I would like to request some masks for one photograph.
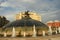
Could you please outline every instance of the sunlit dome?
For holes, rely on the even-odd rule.
[[[29,17],[30,17],[35,20],[40,21],[42,20],[41,17],[40,13],[38,16],[38,13],[29,11],[28,14],[29,12]],[[24,14],[26,13],[24,12],[19,12],[19,13],[15,15],[15,19],[18,20],[23,19],[21,18],[26,16]]]

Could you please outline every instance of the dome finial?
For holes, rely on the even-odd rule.
[[[25,10],[25,15],[28,16],[30,15],[28,9],[26,12]]]

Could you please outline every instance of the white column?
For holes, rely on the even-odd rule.
[[[58,30],[60,34],[60,26],[58,29]]]
[[[13,27],[12,32],[12,37],[16,37],[15,28],[16,27]]]
[[[52,29],[50,25],[49,27],[49,32],[48,30],[50,36],[51,34],[52,36]]]
[[[42,31],[43,35],[44,37],[45,35],[45,31]]]
[[[57,35],[57,31],[55,31],[56,33]]]
[[[4,33],[4,37],[7,37],[7,35],[5,31]]]
[[[55,32],[56,32],[57,35],[57,27]]]
[[[33,29],[33,37],[36,37],[36,29],[34,24]]]
[[[24,32],[23,36],[26,37],[26,32]]]

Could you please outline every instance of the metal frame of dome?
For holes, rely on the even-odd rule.
[[[22,18],[22,19],[11,22],[4,26],[3,25],[3,29],[7,28],[8,27],[24,27],[25,26],[30,27],[34,25],[37,27],[48,27],[48,26],[41,22],[33,19],[29,17],[29,16],[28,12],[30,11],[26,11],[25,14],[27,16]]]

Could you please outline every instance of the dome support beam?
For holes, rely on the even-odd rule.
[[[12,37],[16,37],[15,28],[16,27],[13,27],[12,32]]]
[[[49,28],[49,32],[48,30],[49,33],[47,34],[52,35],[52,29],[50,25]]]
[[[4,37],[7,37],[7,35],[5,31],[4,33]]]
[[[56,27],[56,31],[55,31],[57,35],[58,32],[57,31],[58,29]]]
[[[36,37],[36,29],[34,24],[33,29],[33,37]]]
[[[58,27],[58,30],[60,34],[60,27]]]
[[[26,32],[24,32],[23,36],[26,37]]]
[[[45,31],[42,31],[43,36],[45,36]]]

